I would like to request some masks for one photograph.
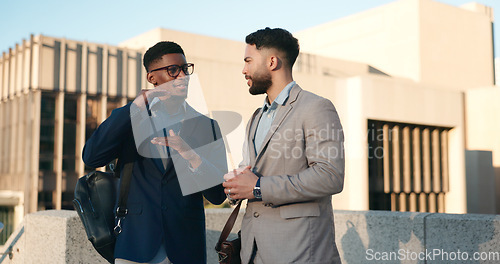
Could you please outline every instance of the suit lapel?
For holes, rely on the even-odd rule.
[[[259,121],[262,115],[262,108],[260,108],[258,112],[253,118],[250,125],[249,129],[248,138],[247,137],[248,143],[248,148],[250,159],[250,164],[255,164],[256,158],[255,147],[254,142],[254,138]]]
[[[255,163],[259,161],[265,150],[271,138],[282,124],[287,115],[289,114],[293,107],[293,103],[296,101],[299,94],[302,89],[296,84],[291,90],[287,101],[284,106],[280,107],[279,111],[276,114],[276,116],[272,123],[270,128],[263,142],[260,150],[258,151]],[[255,129],[252,135],[252,139],[255,134]],[[253,139],[252,142],[253,145]]]

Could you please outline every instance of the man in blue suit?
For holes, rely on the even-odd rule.
[[[115,248],[116,263],[206,263],[206,238],[203,196],[213,204],[221,204],[226,198],[221,184],[184,196],[178,179],[180,167],[185,166],[190,174],[182,176],[203,179],[207,172],[220,175],[221,179],[227,169],[225,151],[219,126],[215,121],[200,114],[186,103],[189,76],[194,70],[194,65],[187,62],[182,48],[176,43],[163,41],[153,46],[144,54],[144,63],[147,73],[147,80],[160,90],[168,84],[169,89],[163,89],[165,96],[152,100],[147,99],[135,101],[113,111],[109,118],[102,123],[86,143],[83,152],[83,160],[89,167],[101,167],[118,158],[123,169],[123,164],[133,162],[132,175],[127,203],[128,213],[121,223],[122,232],[118,235]],[[138,137],[134,122],[134,115],[147,113],[151,116],[158,116],[154,104],[165,109],[163,116],[151,135],[147,135],[142,142],[137,142]],[[210,155],[200,154],[198,150],[210,144]],[[177,157],[184,162],[173,162]]]

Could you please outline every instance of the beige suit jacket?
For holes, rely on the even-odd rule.
[[[295,85],[291,90],[288,99],[278,111],[261,148],[255,156],[253,138],[262,113],[262,108],[257,113],[254,119],[248,122],[243,153],[244,159],[241,165],[251,165],[255,173],[262,176],[261,181],[262,201],[249,202],[242,223],[242,248],[241,253],[242,263],[248,263],[252,253],[253,245],[255,240],[261,260],[266,264],[289,263],[340,263],[339,254],[336,247],[334,223],[331,196],[342,191],[344,179],[344,153],[343,144],[344,138],[339,117],[331,101],[306,91]]]

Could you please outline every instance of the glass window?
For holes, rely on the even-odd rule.
[[[55,111],[55,94],[48,92],[42,92],[41,99],[41,109],[40,132],[40,145],[39,168],[40,172],[43,176],[44,171],[53,171],[54,149],[54,143]]]
[[[66,94],[64,101],[64,113],[63,148],[63,166],[62,171],[73,172],[75,171],[76,148],[75,150],[76,140],[76,135],[77,113],[77,99],[76,95],[72,95]]]
[[[95,130],[97,129],[98,123],[97,123],[99,111],[99,100],[97,96],[92,96],[88,95],[87,98],[86,106],[85,133],[85,142],[89,139]],[[91,171],[95,168],[91,168],[85,165],[85,171],[86,173]]]
[[[1,221],[4,225],[4,229],[0,233],[0,245],[4,245],[7,240],[8,240],[9,236],[13,233],[14,229],[13,222],[14,224],[14,207],[10,206],[0,206],[0,223]]]
[[[97,97],[93,96],[87,96],[86,118],[86,136],[85,141],[87,141],[96,129],[98,124],[97,124],[99,109],[99,101]]]
[[[109,117],[110,116],[112,111],[115,109],[123,106],[122,101],[122,99],[118,97],[108,97],[107,102],[107,117]]]

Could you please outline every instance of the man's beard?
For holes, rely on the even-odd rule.
[[[251,77],[252,83],[251,87],[249,89],[250,94],[255,95],[263,94],[267,92],[267,90],[271,87],[272,83],[271,74],[267,72],[263,74],[255,74],[254,77]]]

